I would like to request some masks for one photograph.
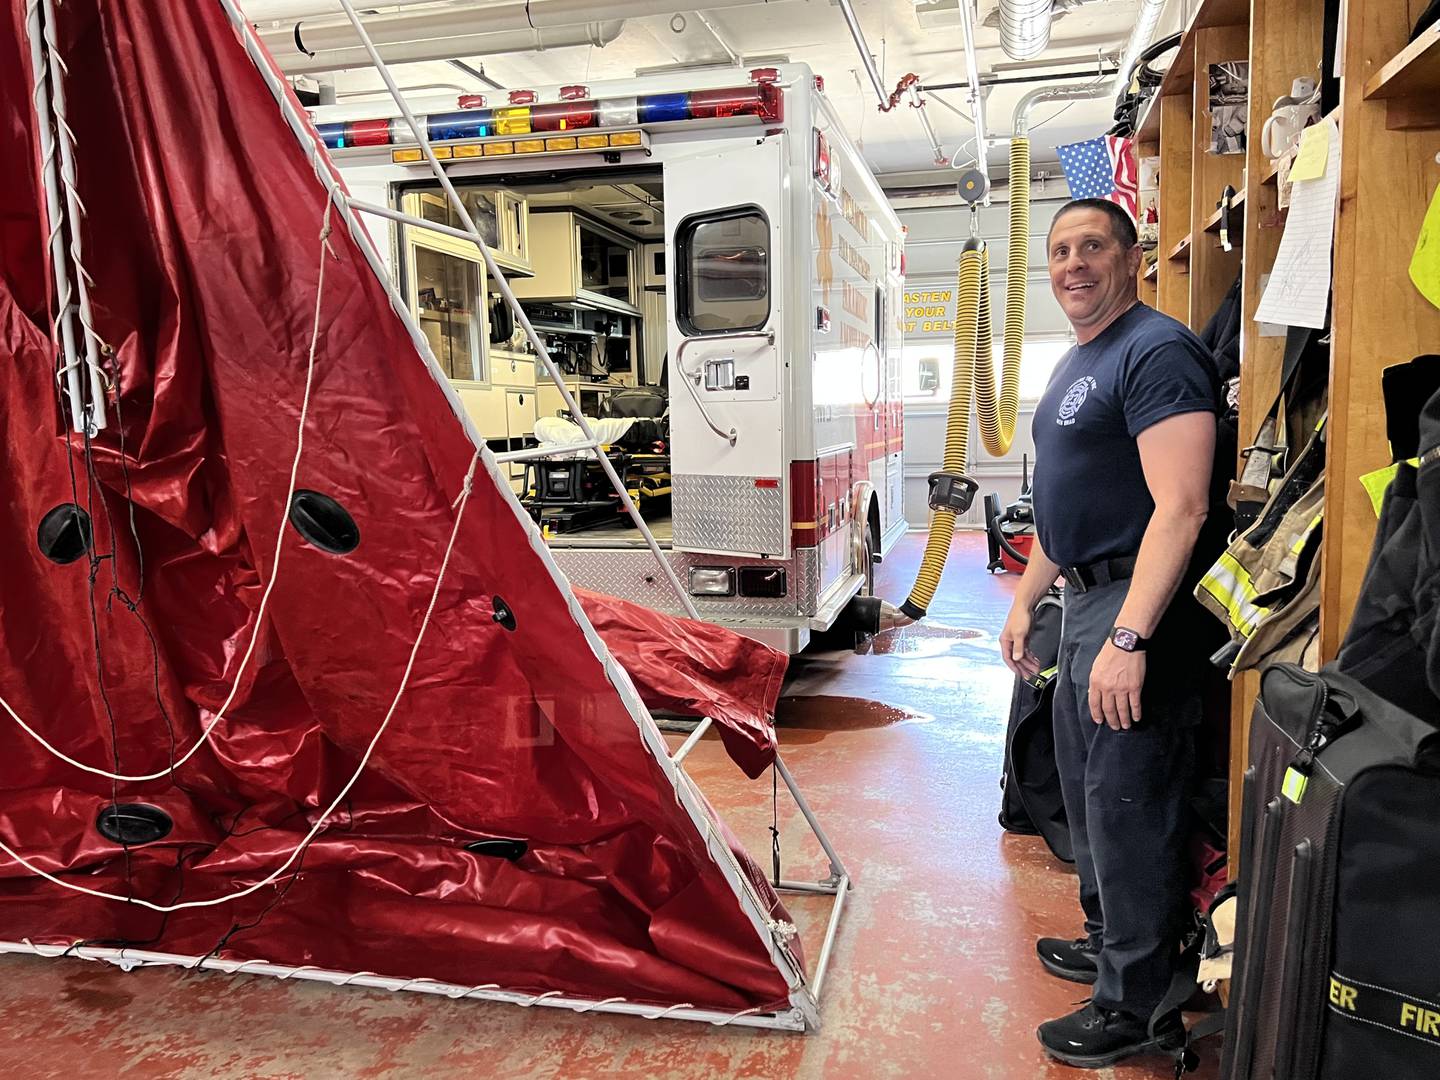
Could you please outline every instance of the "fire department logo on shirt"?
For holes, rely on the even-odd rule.
[[[1076,415],[1087,399],[1089,392],[1095,388],[1097,384],[1093,377],[1085,376],[1078,380],[1070,386],[1060,404],[1058,412],[1057,424],[1061,426],[1068,426],[1074,424]]]

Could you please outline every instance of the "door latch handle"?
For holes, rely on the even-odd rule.
[[[734,357],[707,359],[704,364],[704,386],[707,391],[733,391],[735,387],[735,362]]]

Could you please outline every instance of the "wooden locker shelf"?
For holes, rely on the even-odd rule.
[[[1440,93],[1440,22],[1428,28],[1416,41],[1409,44],[1365,82],[1364,100],[1430,97]]]
[[[1232,232],[1238,232],[1243,228],[1244,214],[1244,208],[1246,201],[1246,193],[1242,188],[1231,202],[1231,212]],[[1207,220],[1204,227],[1206,233],[1218,235],[1222,216],[1222,208],[1217,208]]]
[[[1363,96],[1366,101],[1384,101],[1386,106],[1386,128],[1397,131],[1422,130],[1440,128],[1440,111],[1435,108],[1435,98],[1440,92],[1440,23],[1427,28],[1416,41],[1409,43],[1365,81]]]
[[[1408,43],[1416,5],[1409,0],[1351,0],[1345,12],[1342,101],[1326,118],[1338,120],[1341,149],[1340,195],[1336,221],[1329,408],[1336,421],[1329,430],[1326,524],[1322,551],[1321,660],[1333,659],[1357,598],[1375,528],[1375,513],[1357,477],[1389,462],[1379,378],[1384,368],[1435,350],[1440,338],[1440,314],[1407,279],[1411,252],[1440,175],[1435,128],[1440,128],[1440,25]],[[1319,68],[1325,0],[1205,0],[1187,27],[1175,62],[1141,120],[1141,152],[1160,156],[1160,235],[1158,264],[1142,277],[1160,309],[1197,329],[1207,322],[1239,272],[1242,303],[1242,354],[1239,427],[1242,445],[1249,442],[1278,389],[1286,339],[1266,336],[1253,318],[1284,233],[1276,168],[1251,137],[1244,156],[1209,154],[1208,66],[1221,60],[1249,58],[1250,70],[1249,132],[1257,136],[1277,98],[1288,93],[1295,77]],[[1233,682],[1231,740],[1231,860],[1238,867],[1241,782],[1258,675],[1244,672]],[[1199,238],[1219,231],[1217,200],[1227,184],[1237,189],[1230,220],[1233,252]]]

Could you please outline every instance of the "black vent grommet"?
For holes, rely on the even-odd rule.
[[[49,560],[60,565],[66,565],[79,559],[90,550],[93,533],[90,517],[84,509],[72,503],[57,505],[42,518],[37,530],[37,543],[40,551]]]
[[[173,822],[169,815],[157,807],[147,804],[115,804],[101,809],[96,822],[97,831],[105,838],[113,843],[124,846],[137,846],[156,842],[169,835],[173,827]]]
[[[358,546],[360,537],[357,525],[349,513],[332,497],[310,490],[300,489],[295,491],[291,501],[289,519],[292,525],[308,543],[328,553],[339,555],[348,554]]]
[[[502,598],[498,596],[492,597],[493,615],[494,621],[500,625],[508,631],[516,630],[517,623],[513,612]]]
[[[505,859],[513,862],[524,856],[528,850],[526,842],[520,840],[497,838],[486,838],[466,844],[465,850],[478,855]]]

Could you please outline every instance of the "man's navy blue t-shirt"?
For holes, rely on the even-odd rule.
[[[1219,412],[1220,390],[1216,365],[1206,346],[1180,322],[1138,303],[1091,341],[1073,348],[1058,364],[1034,415],[1033,436],[1036,450],[1033,501],[1037,537],[1047,557],[1066,568],[1137,554],[1154,506],[1143,472],[1136,439],[1145,429],[1169,417],[1187,412]]]

